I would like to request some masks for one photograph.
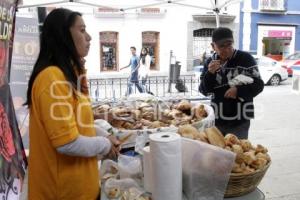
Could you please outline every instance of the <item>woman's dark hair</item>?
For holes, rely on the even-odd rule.
[[[147,48],[143,47],[140,54],[140,59],[142,60],[142,64],[145,64],[145,58],[148,53],[148,52]],[[143,52],[143,49],[146,53],[145,54],[141,53]]]
[[[32,102],[31,95],[33,85],[34,81],[40,72],[50,66],[57,66],[63,73],[65,77],[72,85],[75,90],[78,82],[78,77],[77,73],[80,75],[84,73],[84,68],[80,61],[80,58],[78,54],[73,40],[70,31],[70,27],[75,24],[76,17],[81,16],[81,14],[67,9],[59,8],[49,13],[44,22],[40,38],[40,50],[39,55],[33,69],[28,85],[27,96],[27,101],[24,103],[30,107]],[[80,88],[81,92],[83,89],[81,86]]]

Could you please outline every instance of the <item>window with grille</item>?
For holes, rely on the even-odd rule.
[[[107,31],[103,32],[100,32],[100,70],[103,71],[117,71],[118,69],[118,32],[114,32]]]
[[[203,63],[204,57],[206,57],[206,55],[209,55],[212,50],[211,43],[212,34],[214,30],[213,28],[201,28],[203,29],[198,29],[193,31],[193,59],[194,65],[198,65],[202,63]]]

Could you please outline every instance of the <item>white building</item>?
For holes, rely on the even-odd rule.
[[[114,1],[108,1],[112,4],[105,4],[110,8],[101,7],[83,6],[76,3],[67,3],[53,5],[56,7],[64,7],[82,12],[88,31],[92,37],[90,52],[86,59],[86,64],[89,77],[114,76],[128,76],[129,69],[120,72],[119,68],[128,65],[131,56],[130,51],[130,46],[135,46],[139,55],[142,46],[147,46],[150,50],[153,61],[151,68],[151,74],[163,74],[167,75],[169,70],[170,52],[172,49],[177,61],[181,61],[181,73],[193,70],[193,66],[198,64],[204,51],[209,52],[211,51],[210,43],[212,30],[216,27],[215,18],[212,10],[199,9],[195,7],[212,7],[211,1],[189,0],[179,2],[190,5],[197,5],[194,7],[169,3],[162,4],[163,1],[140,0],[139,4],[143,3],[149,5],[150,2],[160,3],[160,5],[154,5],[143,8],[132,8],[137,6],[137,1],[131,0],[123,0],[113,4]],[[235,34],[236,47],[238,47],[239,17],[240,7],[239,3],[235,3],[222,9],[220,19],[220,26],[224,26],[232,28]],[[39,3],[32,0],[29,3]],[[124,7],[124,11],[119,10]],[[21,12],[26,9],[20,9]],[[106,1],[98,1],[105,3]]]

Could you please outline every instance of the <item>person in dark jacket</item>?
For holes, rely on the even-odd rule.
[[[253,98],[263,91],[264,85],[259,72],[256,61],[249,53],[239,50],[233,48],[233,35],[231,29],[220,27],[215,29],[212,36],[212,47],[215,52],[210,58],[206,60],[201,76],[201,82],[199,87],[199,91],[206,96],[212,95],[212,105],[215,111],[215,125],[223,134],[232,133],[240,138],[244,139],[248,138],[248,133],[250,126],[250,119],[254,118],[254,111]]]

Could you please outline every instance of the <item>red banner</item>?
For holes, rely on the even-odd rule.
[[[0,79],[0,199],[7,200],[15,200],[19,199],[19,195],[24,177],[27,164],[23,146],[13,105],[9,83],[9,75],[12,52],[13,36],[15,11],[17,0],[2,0],[0,7]]]

